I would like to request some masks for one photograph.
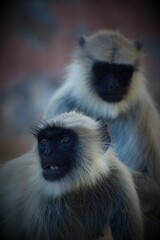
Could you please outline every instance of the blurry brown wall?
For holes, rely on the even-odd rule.
[[[30,133],[30,127],[39,120],[51,96],[58,86],[63,80],[64,71],[71,58],[71,53],[76,41],[81,35],[90,33],[101,28],[118,29],[127,37],[131,39],[139,39],[144,41],[144,50],[146,54],[146,63],[147,73],[150,80],[151,91],[158,104],[160,103],[159,91],[160,87],[160,32],[158,12],[158,8],[153,1],[142,1],[134,0],[125,1],[103,0],[88,0],[84,1],[72,0],[15,0],[1,3],[0,44],[0,130],[1,134],[0,143],[0,160],[1,162],[20,155],[30,149],[33,140]]]

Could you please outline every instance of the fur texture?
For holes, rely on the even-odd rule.
[[[85,38],[86,44],[77,48],[74,54],[73,62],[68,68],[68,73],[67,78],[64,84],[53,97],[49,106],[43,118],[47,119],[65,111],[75,110],[80,111],[96,119],[100,119],[107,123],[112,142],[120,160],[133,170],[133,174],[137,183],[139,193],[142,199],[144,212],[148,213],[152,212],[160,214],[160,164],[160,150],[159,146],[160,136],[160,119],[153,100],[148,92],[146,80],[144,72],[141,53],[139,48],[136,48],[135,43],[127,39],[120,33],[116,31],[111,31],[103,30],[97,32],[90,36]],[[122,101],[115,103],[109,103],[101,99],[93,89],[91,77],[91,69],[92,65],[95,60],[108,61],[106,62],[133,64],[135,70],[132,76],[131,83],[128,89],[128,93],[124,97]]]
[[[71,129],[79,136],[78,149],[76,155],[76,167],[62,179],[57,181],[46,181],[43,177],[36,144],[31,152],[19,158],[10,161],[0,168],[0,229],[1,239],[6,240],[10,239],[17,240],[25,239],[46,240],[54,239],[55,240],[91,240],[95,239],[138,240],[142,239],[143,232],[142,219],[137,194],[132,179],[128,170],[117,158],[110,145],[106,153],[99,123],[87,117],[77,113],[73,112],[63,114],[45,123],[48,127],[61,127],[65,129]],[[39,129],[44,128],[44,124],[39,124]]]
[[[84,113],[96,119],[100,119],[108,124],[108,129],[112,140],[112,144],[118,155],[118,158],[130,168],[136,183],[138,193],[140,197],[143,210],[147,217],[153,216],[157,218],[156,222],[158,233],[160,228],[160,149],[159,145],[160,139],[160,118],[155,105],[148,88],[143,64],[143,57],[140,50],[141,50],[140,44],[137,45],[137,42],[126,39],[120,32],[116,31],[101,30],[83,38],[82,44],[75,49],[73,56],[73,60],[68,68],[68,72],[66,80],[63,86],[54,95],[44,116],[45,120],[66,111],[76,110]],[[134,71],[131,80],[127,93],[122,100],[116,103],[110,103],[101,99],[96,92],[93,86],[92,79],[92,66],[95,61],[103,61],[109,63],[130,64],[134,67]],[[153,237],[153,232],[149,238]]]

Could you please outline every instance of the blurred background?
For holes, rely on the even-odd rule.
[[[70,63],[72,51],[78,38],[83,34],[88,34],[101,28],[118,29],[127,37],[131,39],[139,39],[143,41],[144,45],[145,62],[151,90],[158,107],[160,106],[160,26],[159,7],[155,5],[155,1],[127,0],[129,1],[99,0],[18,0],[8,1],[0,2],[0,97],[0,162],[16,157],[26,152],[31,148],[33,140],[30,129],[41,117],[45,108],[48,103],[51,96],[63,81],[66,66]]]

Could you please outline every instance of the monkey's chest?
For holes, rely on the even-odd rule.
[[[111,137],[111,141],[117,153],[120,160],[126,165],[134,170],[135,170],[139,167],[138,164],[139,161],[136,160],[141,159],[142,154],[143,150],[143,144],[142,144],[145,140],[145,138],[143,142],[139,135],[137,131],[138,131],[136,125],[131,121],[127,121],[124,119],[118,119],[120,120],[111,121],[108,126],[110,126],[108,130]],[[137,151],[134,150],[136,149]]]
[[[50,232],[50,236],[52,240],[52,235],[54,240],[91,240],[96,239],[103,234],[103,226],[97,221],[97,217],[92,214],[86,214],[86,209],[76,209],[76,211],[72,209],[72,210],[67,209],[67,213],[65,208],[60,210],[62,211],[54,213],[52,217],[48,215],[47,219],[46,217],[46,222],[49,223],[50,221],[50,225],[48,227],[48,232]]]
[[[107,219],[106,217],[107,215],[104,210],[102,212],[102,209],[106,209],[106,205],[102,208],[102,201],[100,204],[94,200],[94,208],[93,205],[93,201],[92,196],[83,199],[79,196],[80,197],[76,196],[76,202],[74,198],[63,199],[56,202],[48,202],[48,203],[41,213],[41,221],[38,222],[42,225],[37,228],[42,232],[38,235],[43,237],[41,238],[47,240],[45,239],[52,240],[50,239],[59,240],[92,240],[96,239],[102,235],[104,231],[106,225]],[[48,236],[45,236],[44,233],[47,233]],[[105,205],[105,200],[103,204]]]

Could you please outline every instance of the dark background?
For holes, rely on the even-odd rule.
[[[160,105],[160,29],[159,8],[154,1],[145,1],[131,0],[125,1],[103,0],[34,0],[14,0],[12,1],[5,1],[0,3],[0,105],[0,161],[3,162],[11,158],[16,157],[29,150],[32,144],[33,139],[30,130],[30,126],[34,125],[40,118],[51,96],[60,84],[62,83],[65,70],[71,59],[71,54],[78,38],[83,34],[88,34],[101,28],[118,29],[127,37],[131,39],[139,39],[143,41],[144,45],[145,62],[151,91],[156,102]]]

